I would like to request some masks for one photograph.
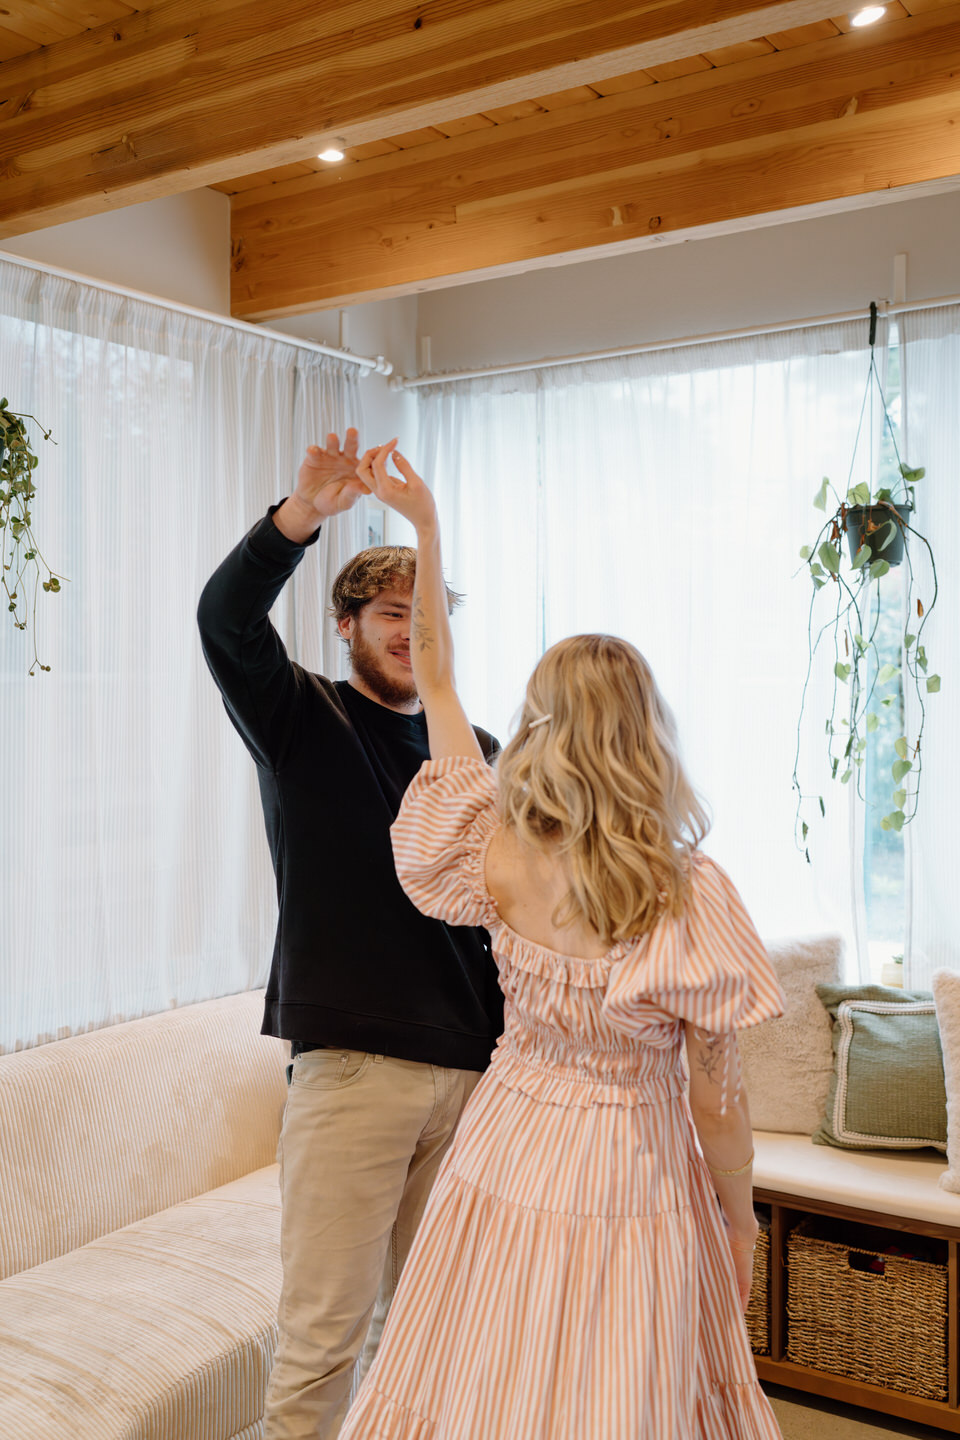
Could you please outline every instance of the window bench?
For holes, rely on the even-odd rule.
[[[902,1151],[849,1151],[813,1144],[807,1136],[755,1131],[754,1196],[756,1203],[770,1208],[770,1355],[756,1355],[757,1372],[762,1379],[960,1434],[960,1374],[958,1370],[958,1243],[960,1239],[960,1196],[938,1188],[938,1177],[947,1169],[945,1159],[932,1150]],[[947,1249],[947,1352],[948,1398],[944,1401],[929,1400],[793,1363],[787,1359],[787,1237],[803,1218],[823,1216],[945,1241]],[[896,1347],[897,1334],[889,1335],[889,1344]]]

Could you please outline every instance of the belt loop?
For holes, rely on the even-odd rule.
[[[373,1059],[375,1064],[379,1064],[383,1062],[385,1058],[383,1054],[374,1054]]]

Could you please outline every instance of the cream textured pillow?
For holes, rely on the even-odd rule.
[[[960,1193],[960,974],[941,969],[932,975],[932,989],[940,1036],[947,1103],[947,1151],[948,1169],[940,1176],[939,1185],[947,1191]]]
[[[752,1124],[756,1129],[811,1135],[823,1116],[833,1065],[831,1020],[817,996],[815,985],[835,983],[840,979],[843,945],[840,936],[826,935],[764,942],[786,998],[784,1016],[738,1033]]]

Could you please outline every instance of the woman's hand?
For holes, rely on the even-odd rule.
[[[357,476],[380,501],[396,511],[413,524],[419,535],[436,530],[437,514],[433,496],[423,480],[404,457],[395,448],[396,439],[375,450],[367,452],[357,466]],[[397,476],[388,473],[388,461],[391,457],[401,474]]]
[[[745,1313],[748,1306],[753,1279],[756,1238],[743,1237],[734,1235],[728,1231],[727,1237],[733,1259],[739,1296],[742,1309]]]

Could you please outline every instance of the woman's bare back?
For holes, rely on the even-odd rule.
[[[487,851],[485,873],[486,886],[504,923],[522,937],[563,955],[589,959],[601,958],[611,948],[585,920],[578,919],[568,925],[558,926],[553,918],[569,891],[569,881],[559,857],[526,844],[502,824],[494,834]]]

